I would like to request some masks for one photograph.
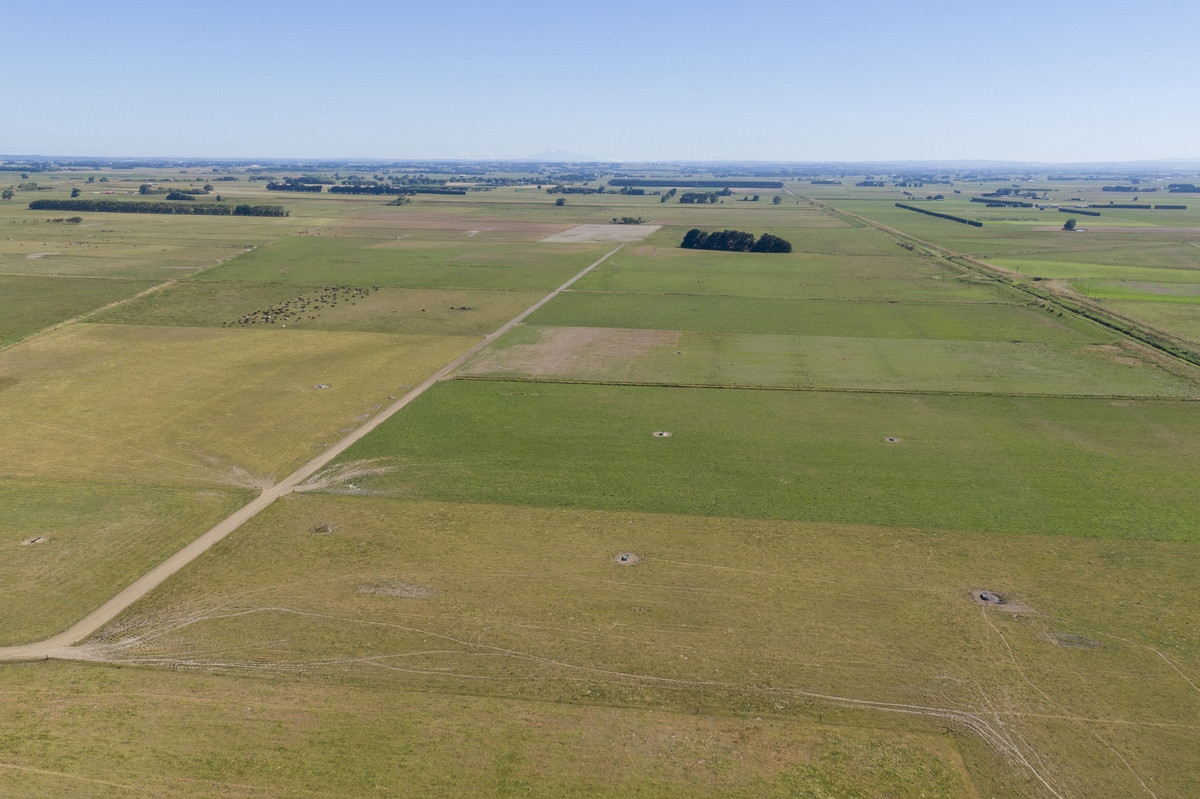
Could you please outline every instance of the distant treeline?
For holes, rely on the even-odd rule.
[[[266,188],[269,191],[282,191],[318,193],[322,191],[322,185],[318,182],[312,181],[303,177],[299,178],[285,177],[279,182],[272,181],[267,183]]]
[[[1093,216],[1099,216],[1102,214],[1096,211],[1092,211],[1076,208],[1059,208],[1059,212]]]
[[[810,185],[842,185],[842,180],[824,179],[810,179]]]
[[[1089,204],[1090,208],[1128,209],[1140,209],[1147,210],[1152,208],[1151,204],[1116,204],[1110,203],[1108,204]]]
[[[379,195],[401,195],[424,194],[455,195],[466,195],[466,189],[458,189],[439,186],[402,186],[368,185],[357,185],[329,186],[329,194]]]
[[[971,202],[977,202],[986,203],[988,207],[1017,207],[1028,208],[1033,207],[1033,203],[1021,201],[1007,200],[983,197],[973,197],[969,198]]]
[[[739,180],[709,179],[683,180],[666,178],[658,179],[647,179],[616,178],[609,180],[609,185],[616,186],[703,188],[713,187],[720,188],[748,188],[781,189],[784,185],[779,181]]]
[[[33,200],[29,205],[29,210],[47,210],[122,213],[259,216],[274,217],[288,216],[289,212],[280,206],[270,205],[251,205],[245,204],[233,206],[215,203],[181,203],[145,201],[79,200]]]
[[[764,234],[757,238],[751,233],[733,230],[729,230],[707,233],[699,229],[691,229],[685,235],[680,246],[683,248],[724,251],[765,253],[792,253],[792,246],[790,242],[771,234]]]
[[[1155,187],[1124,186],[1119,185],[1115,186],[1103,186],[1101,191],[1110,192],[1117,192],[1138,193],[1155,192],[1159,190]]]
[[[901,203],[895,203],[895,206],[908,210],[973,226],[978,227],[982,227],[983,223],[975,220],[971,220],[953,215],[936,212]]]
[[[718,202],[720,197],[732,194],[727,189],[722,192],[685,192],[679,196],[678,202],[684,204],[714,204]]]
[[[1164,204],[1158,204],[1154,205],[1154,210],[1186,210],[1188,206],[1184,205]]]
[[[546,189],[547,194],[596,194],[605,192],[603,186],[594,188],[585,186],[568,186],[560,184]]]
[[[1181,183],[1177,184],[1168,184],[1168,192],[1173,193],[1200,193],[1200,187],[1198,187],[1194,184],[1186,183]]]

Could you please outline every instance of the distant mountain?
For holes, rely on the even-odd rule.
[[[528,162],[569,163],[594,162],[598,160],[591,157],[578,155],[561,149],[552,149],[522,157],[510,159],[515,161]]]

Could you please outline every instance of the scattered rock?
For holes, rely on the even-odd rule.
[[[627,552],[623,552],[615,555],[613,559],[616,564],[623,565],[635,565],[641,561],[641,557],[635,553]]]

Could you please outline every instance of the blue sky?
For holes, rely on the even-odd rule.
[[[889,0],[627,2],[455,2],[224,2],[57,2],[12,3],[4,12],[6,82],[0,125],[0,152],[109,156],[448,158],[521,156],[555,148],[602,160],[899,160],[966,159],[1086,161],[1200,157],[1200,3],[1184,2]]]

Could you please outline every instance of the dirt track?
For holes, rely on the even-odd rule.
[[[472,356],[509,330],[621,249],[621,245],[612,250],[445,366],[321,454],[232,514],[151,570],[64,632],[39,642],[0,648],[0,662],[39,660],[50,658],[74,659],[72,647],[114,619],[123,611],[283,495],[289,493],[300,483],[315,474],[360,439],[438,382],[447,378]]]

